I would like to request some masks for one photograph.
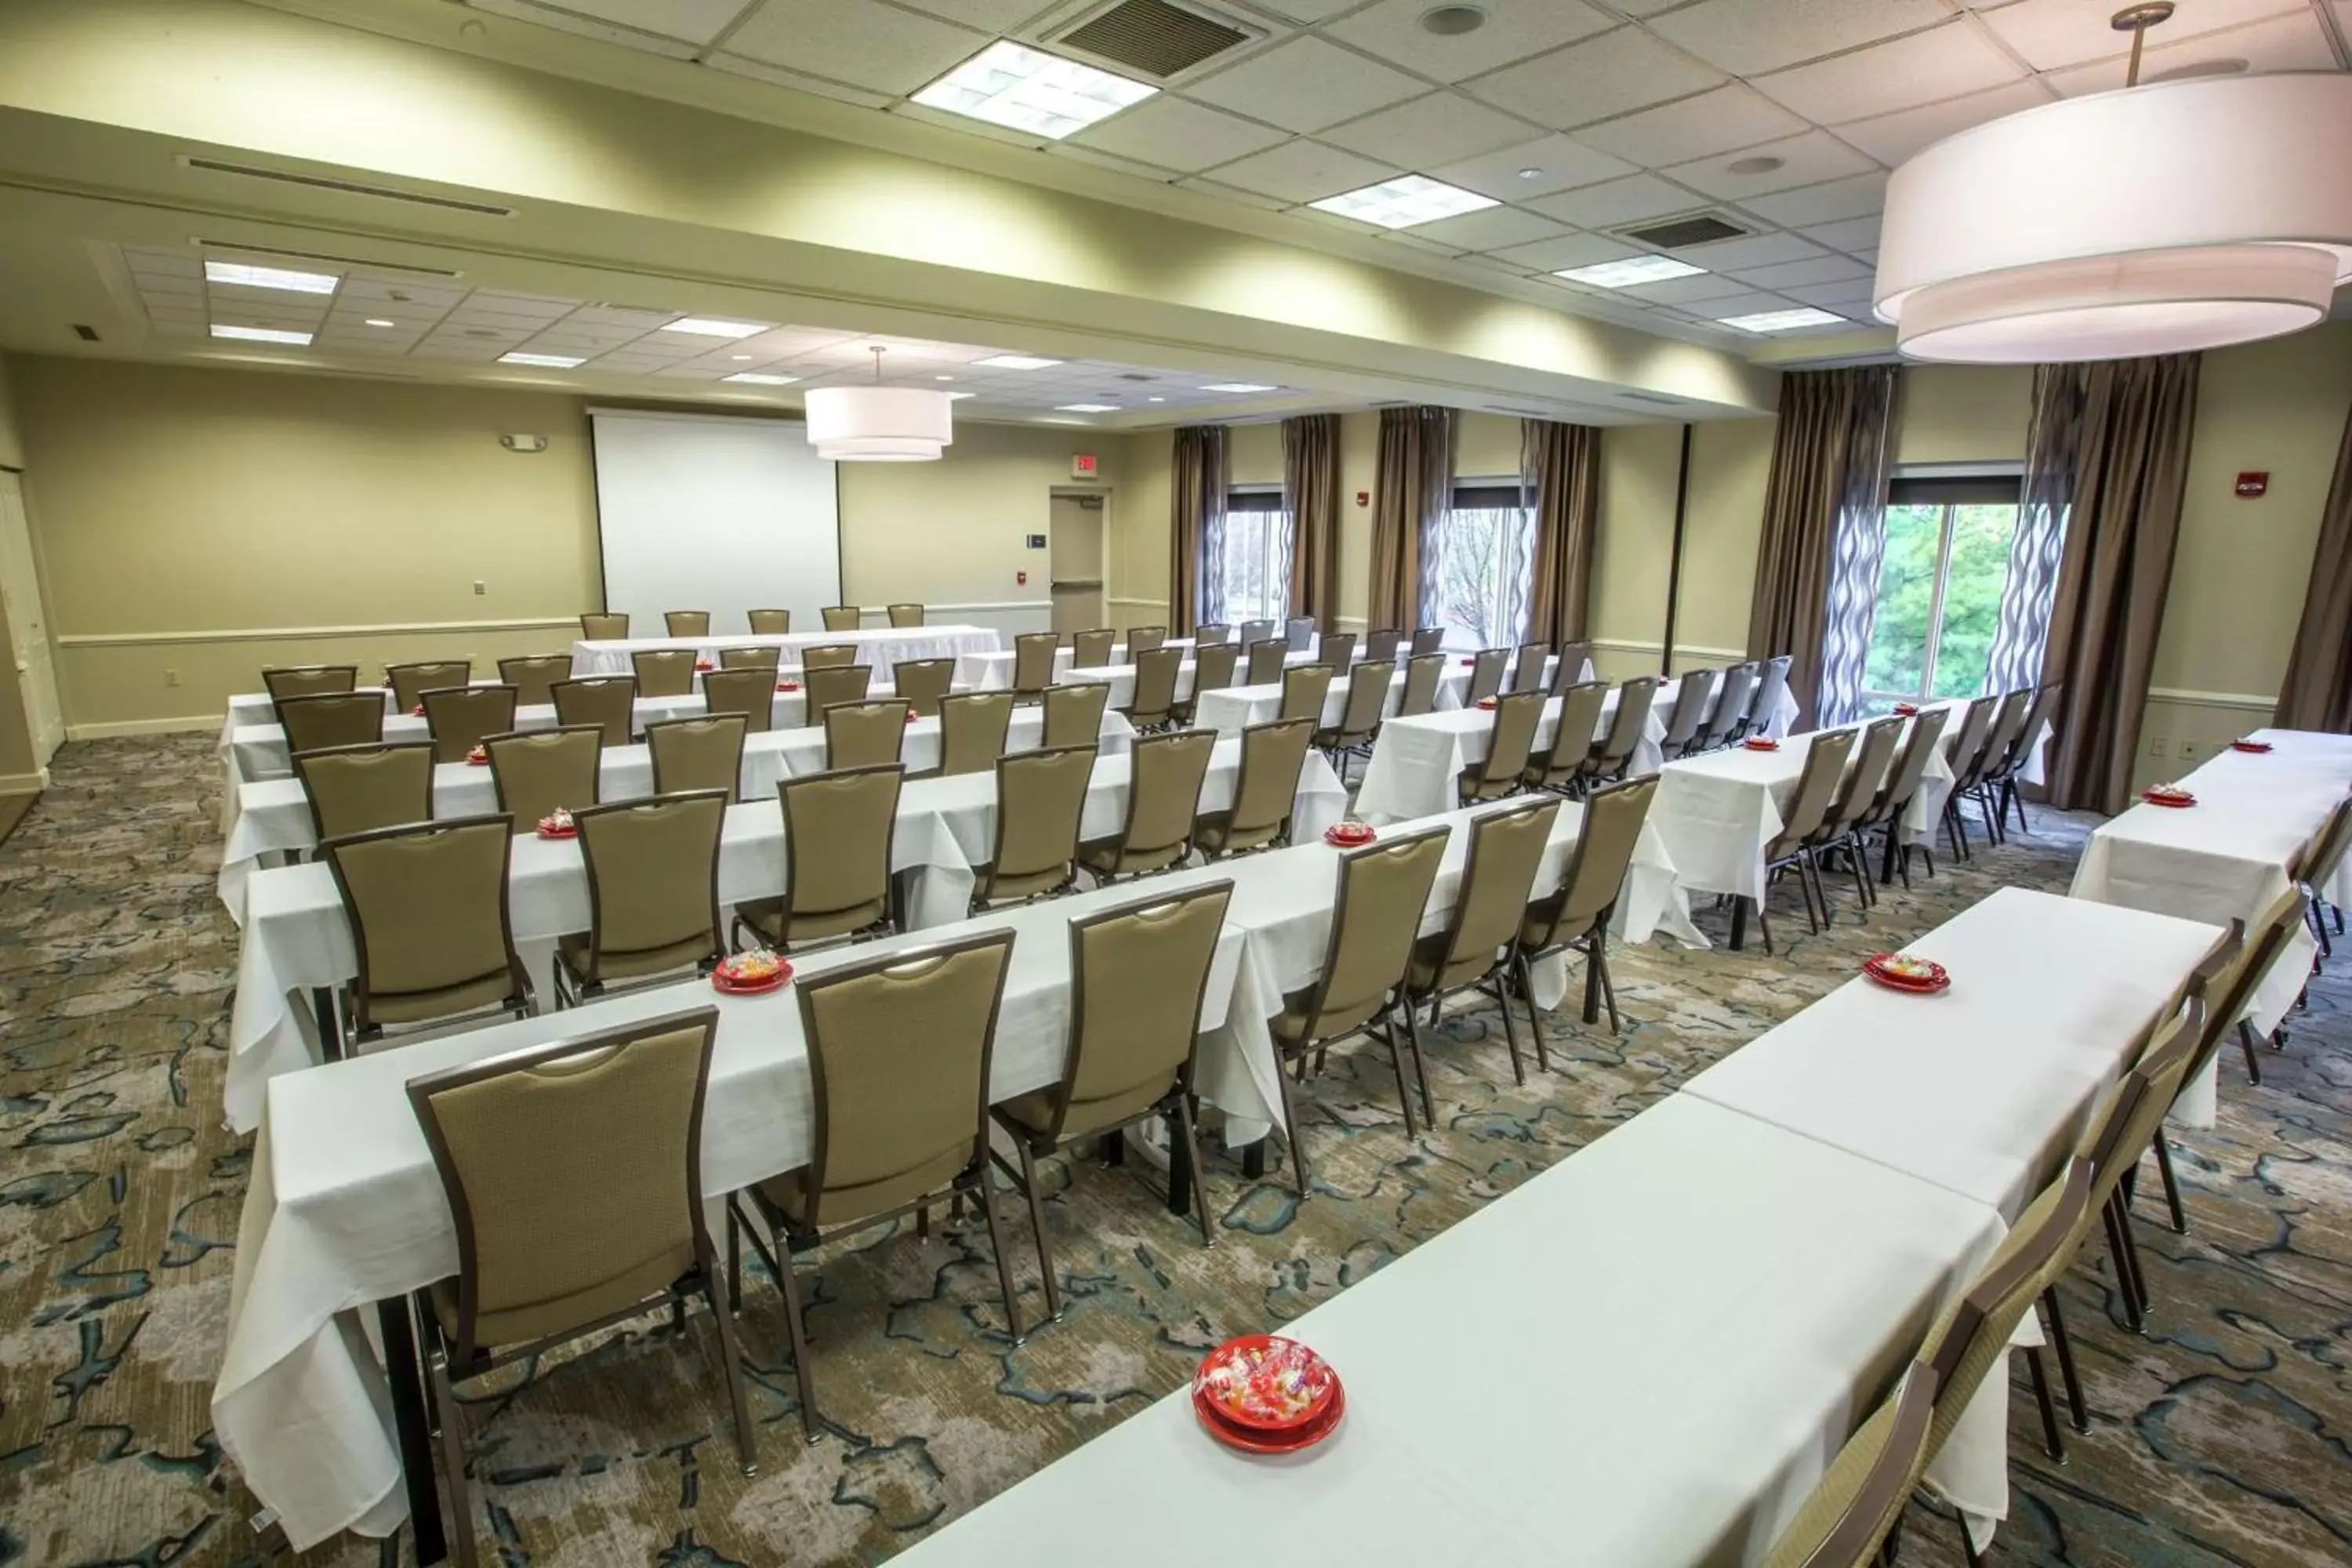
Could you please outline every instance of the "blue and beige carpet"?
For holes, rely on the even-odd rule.
[[[984,1236],[878,1234],[828,1249],[808,1281],[824,1441],[803,1447],[773,1289],[755,1282],[744,1316],[763,1470],[740,1477],[698,1313],[683,1343],[649,1321],[485,1396],[475,1411],[488,1441],[476,1524],[488,1559],[508,1564],[697,1568],[877,1563],[1180,1384],[1207,1345],[1297,1315],[1617,1124],[1846,977],[1858,955],[1903,941],[2005,882],[2063,889],[2086,823],[2037,815],[2035,832],[1809,939],[1790,900],[1783,953],[1623,950],[1615,969],[1630,1030],[1619,1040],[1562,1015],[1549,1021],[1556,1071],[1515,1088],[1490,1010],[1450,1016],[1431,1048],[1440,1131],[1408,1144],[1384,1058],[1341,1055],[1305,1095],[1318,1194],[1306,1205],[1219,1158],[1209,1174],[1220,1239],[1205,1252],[1139,1169],[1054,1166],[1050,1215],[1069,1316],[1016,1350],[1005,1342]],[[221,1131],[217,1109],[236,938],[213,894],[219,843],[209,736],[75,744],[57,757],[53,784],[0,852],[0,1564],[385,1564],[407,1561],[406,1542],[335,1541],[299,1556],[247,1523],[257,1507],[211,1436],[207,1402],[220,1352],[249,1144]],[[2158,1312],[2145,1339],[2114,1325],[2097,1268],[2078,1264],[2064,1288],[2096,1424],[2062,1468],[2042,1456],[2029,1397],[2012,1403],[2016,1509],[1991,1555],[1996,1563],[2315,1568],[2352,1559],[2352,988],[2319,981],[2258,1089],[2225,1057],[2221,1126],[2180,1146],[2193,1233],[2142,1227]],[[1903,1561],[1957,1563],[1949,1519],[1914,1505]],[[1026,1226],[1005,1207],[1027,1319],[1043,1312]]]

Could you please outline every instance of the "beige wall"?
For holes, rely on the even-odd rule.
[[[38,778],[40,767],[19,682],[12,675],[0,679],[0,790],[21,790]],[[16,416],[9,361],[0,358],[0,469],[23,471],[25,465],[24,446]],[[0,655],[14,649],[13,633],[4,608],[0,608]],[[39,584],[10,584],[12,594],[39,594]]]
[[[2000,460],[2022,463],[2031,407],[2032,369],[2028,366],[1913,365],[1902,372],[1895,461],[1900,465]]]

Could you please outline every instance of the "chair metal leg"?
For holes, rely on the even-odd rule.
[[[1524,1087],[1526,1080],[1523,1059],[1508,1001],[1507,984],[1498,980],[1496,994],[1501,1015],[1516,1082],[1519,1087]]]
[[[1187,1161],[1199,1229],[1204,1248],[1214,1245],[1210,1225],[1208,1199],[1194,1115],[1189,1095],[1180,1095],[1177,1101],[1175,1132],[1181,1138],[1183,1148],[1189,1157]]]
[[[1546,1072],[1550,1070],[1546,1042],[1533,992],[1531,967],[1524,951],[1515,946],[1510,962],[1510,971],[1515,975],[1527,1008],[1528,1023],[1539,1069]]]
[[[2177,1234],[2188,1235],[2189,1226],[2168,1146],[2168,1140],[2160,1127],[2155,1141],[2155,1152],[2173,1228]]]
[[[1292,1154],[1297,1181],[1297,1195],[1302,1203],[1309,1193],[1307,1164],[1295,1098],[1291,1087],[1291,1075],[1277,1070],[1276,1079],[1284,1116],[1284,1131]],[[1298,1061],[1304,1066],[1303,1053]]]
[[[2135,1331],[2145,1334],[2154,1304],[2152,1294],[2147,1283],[2128,1205],[2118,1191],[2114,1205],[2124,1247],[2124,1254],[2131,1274],[2134,1290],[2138,1303],[2140,1321]]]
[[[741,1473],[749,1478],[758,1475],[757,1445],[748,1406],[741,1354],[737,1342],[731,1300],[718,1271],[715,1259],[706,1255],[702,1259],[707,1298],[714,1314],[725,1378],[736,1430]]]
[[[1769,876],[1761,895],[1754,901],[1760,931],[1768,956],[1777,956],[1769,917]]]
[[[2140,1332],[2145,1326],[2145,1310],[2138,1295],[2137,1282],[2127,1256],[2128,1237],[2119,1219],[2116,1204],[2111,1200],[2101,1211],[2107,1239],[2111,1268],[2122,1300],[2126,1327],[2132,1332]]]
[[[2237,1026],[2242,1052],[2252,1083],[2260,1086],[2262,1079],[2254,1037],[2249,1022],[2242,1017]]]
[[[730,1205],[730,1227],[740,1223],[753,1247],[771,1269],[784,1300],[787,1331],[806,1443],[813,1445],[819,1441],[818,1421],[801,1301],[788,1243],[779,1237],[777,1251],[772,1252],[756,1226],[740,1220],[731,1199]]]
[[[1011,1342],[1016,1347],[1024,1342],[1025,1337],[1019,1320],[1017,1300],[1010,1271],[1009,1259],[1003,1243],[986,1165],[982,1164],[973,1198],[985,1224],[999,1276]]]
[[[1598,974],[1605,1005],[1609,1014],[1612,1037],[1622,1035],[1622,1020],[1613,994],[1613,981],[1608,966],[1606,928],[1597,924],[1590,938],[1589,961],[1593,971]]]
[[[1977,1549],[1969,1533],[1965,1514],[1955,1508],[1955,1520],[1964,1559],[1969,1568],[1982,1568],[1983,1557]]]
[[[1418,1029],[1408,1006],[1403,1011],[1407,1039],[1419,1082],[1424,1123],[1432,1132],[1435,1132],[1435,1118],[1427,1069]],[[1393,1049],[1393,1024],[1390,1027]],[[1399,1080],[1402,1089],[1402,1075]]]
[[[2055,1286],[2045,1289],[2041,1299],[2052,1343],[2055,1351],[2072,1414],[2072,1423],[2078,1433],[2088,1434],[2090,1422]]]
[[[2026,1350],[2029,1371],[2045,1437],[2045,1446],[2053,1459],[2063,1465],[2068,1459],[2060,1432],[2040,1347],[2029,1346]]]
[[[447,1373],[446,1352],[436,1345],[425,1356],[428,1380],[440,1425],[441,1460],[451,1517],[454,1554],[461,1568],[478,1568],[471,1491],[467,1475],[467,1442],[465,1420]]]
[[[1040,1264],[1048,1319],[1057,1322],[1063,1321],[1063,1310],[1059,1301],[1055,1270],[1038,1191],[1034,1154],[1026,1139],[1016,1138],[1021,1165],[1020,1180],[1032,1222],[1035,1246]]]

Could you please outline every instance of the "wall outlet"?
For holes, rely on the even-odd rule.
[[[2164,758],[2169,754],[2171,742],[2168,737],[2159,735],[2153,738],[2149,743],[2149,754],[2156,758]]]
[[[487,591],[485,580],[476,580],[473,584],[473,592],[476,596],[484,596]]]
[[[2179,759],[2184,761],[2190,760],[2202,753],[2203,749],[2201,744],[2184,738],[2178,744],[2176,754]]]
[[[166,668],[163,673],[164,684],[167,688],[177,688],[181,685],[179,673],[176,668]]]

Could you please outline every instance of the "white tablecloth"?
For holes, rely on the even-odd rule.
[[[1279,682],[1231,688],[1201,695],[1195,722],[1223,733],[1237,733],[1245,727],[1272,721],[1279,714],[1283,687]],[[1434,710],[1446,710],[1464,709],[1471,671],[1457,665],[1441,674],[1434,698]],[[1328,689],[1319,722],[1325,727],[1334,727],[1344,718],[1346,700],[1354,677],[1336,679]],[[1394,716],[1401,706],[1405,678],[1402,665],[1395,665],[1390,678],[1389,693],[1383,706],[1383,721]],[[1444,810],[1454,798],[1449,793],[1441,803],[1433,799],[1429,811]],[[1546,679],[1548,683],[1559,663],[1556,656],[1546,660]],[[1580,679],[1590,679],[1592,667],[1587,659]],[[1359,677],[1367,666],[1360,661],[1354,668]]]
[[[906,1568],[1077,1561],[1114,1542],[1122,1568],[1192,1568],[1229,1559],[1241,1541],[1252,1561],[1391,1567],[1690,1568],[1759,1562],[1942,1306],[1969,1280],[2000,1235],[1993,1211],[1915,1179],[1685,1095],[1653,1108],[1281,1329],[1327,1355],[1344,1378],[1349,1408],[1333,1437],[1297,1456],[1271,1461],[1229,1453],[1199,1429],[1185,1390],[1164,1398],[903,1553]],[[1139,1498],[1176,1500],[1135,1528]],[[1967,1418],[1954,1444],[1979,1440]]]
[[[572,646],[573,676],[633,673],[632,655],[638,652],[685,648],[715,664],[722,648],[774,646],[782,650],[782,665],[788,668],[800,665],[802,650],[811,646],[854,645],[859,649],[855,662],[873,665],[879,672],[900,661],[958,657],[997,650],[1002,645],[1002,635],[992,628],[964,625],[941,625],[902,628],[874,628],[838,632],[817,631],[763,636],[747,633],[677,638],[668,637],[577,640]]]
[[[1374,823],[1422,816],[1445,808],[1458,799],[1458,779],[1468,764],[1484,760],[1490,747],[1496,721],[1496,710],[1457,707],[1391,721],[1383,725],[1362,778],[1358,796],[1358,813]],[[1660,744],[1664,734],[1663,703],[1654,703],[1630,762],[1631,773],[1656,772],[1661,761]],[[1530,750],[1538,752],[1552,744],[1564,698],[1547,700]],[[1615,719],[1622,687],[1608,691],[1592,737],[1596,742],[1606,736]]]

